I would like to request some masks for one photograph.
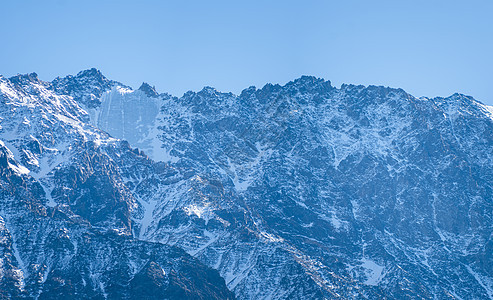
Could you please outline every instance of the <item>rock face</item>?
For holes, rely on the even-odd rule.
[[[101,99],[102,103],[100,109],[95,116],[94,124],[99,128],[114,136],[127,141],[133,146],[143,150],[150,155],[155,154],[155,150],[159,156],[160,149],[159,141],[152,138],[155,136],[148,136],[153,130],[156,118],[159,112],[162,102],[160,98],[153,96],[147,96],[151,92],[140,90],[135,91],[118,87],[115,87],[103,95]]]
[[[132,298],[163,299],[233,299],[234,295],[228,290],[218,272],[204,265],[181,249],[160,243],[136,239],[132,235],[132,215],[136,205],[135,197],[125,184],[122,174],[110,155],[150,161],[126,143],[116,140],[84,121],[89,119],[88,115],[71,96],[61,95],[51,92],[49,83],[41,82],[33,74],[7,79],[0,77],[1,140],[0,147],[0,297],[7,299],[16,298],[40,299],[91,298],[128,299]]]
[[[237,96],[207,87],[199,92],[189,92],[180,98],[158,93],[146,83],[137,91],[108,79],[94,69],[42,83],[34,73],[7,79],[0,76],[1,124],[2,205],[0,226],[2,259],[0,281],[5,297],[61,297],[70,296],[121,298],[232,298],[234,294],[239,299],[402,298],[493,298],[493,109],[458,93],[446,98],[416,98],[399,89],[345,85],[335,89],[328,81],[305,76],[283,86],[269,84],[260,89],[250,87]]]

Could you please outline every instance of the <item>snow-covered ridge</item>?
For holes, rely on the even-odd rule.
[[[40,81],[35,73],[24,75],[19,75],[8,79],[0,77],[0,138],[3,144],[7,146],[18,165],[15,169],[20,173],[25,174],[29,173],[33,177],[40,182],[48,197],[48,206],[56,205],[51,196],[52,185],[47,179],[56,168],[68,161],[73,154],[77,144],[91,141],[99,145],[111,143],[117,141],[106,133],[87,123],[89,115],[72,96],[57,93],[51,89],[51,83]]]
[[[260,89],[250,87],[237,96],[207,87],[198,92],[188,92],[181,99],[158,93],[147,83],[136,91],[107,79],[97,70],[88,70],[47,84],[33,75],[17,77],[13,82],[0,77],[2,108],[0,138],[5,141],[15,175],[33,178],[51,198],[41,198],[46,209],[70,211],[69,219],[87,220],[122,237],[132,235],[137,240],[177,246],[219,272],[238,298],[250,299],[329,298],[396,298],[489,297],[492,272],[479,262],[492,257],[484,250],[491,235],[491,187],[493,152],[491,108],[459,93],[446,98],[416,98],[400,89],[346,85],[336,88],[323,79],[305,76],[283,86],[268,84]],[[132,258],[128,263],[133,275],[145,264]],[[164,277],[169,271],[157,266],[154,273]],[[95,282],[103,280],[94,270]],[[112,290],[103,284],[102,294]],[[127,140],[130,144],[117,142],[114,138]],[[20,172],[23,165],[30,173]],[[21,251],[19,259],[26,261]]]
[[[483,106],[487,113],[490,117],[491,118],[493,119],[493,106],[483,105]]]
[[[193,297],[231,299],[232,295],[218,274],[178,248],[134,239],[131,235],[130,213],[136,204],[115,162],[120,157],[140,159],[149,163],[147,158],[93,125],[88,110],[99,111],[99,106],[90,101],[99,100],[98,91],[106,92],[106,87],[97,85],[106,82],[103,77],[95,81],[90,77],[98,77],[98,73],[89,70],[68,83],[80,85],[58,89],[52,83],[40,81],[34,74],[7,79],[0,76],[0,191],[0,245],[2,252],[0,259],[0,297],[17,299],[50,297],[63,298],[76,294],[80,297],[119,298],[142,296],[142,285],[149,295],[163,297],[172,293]],[[123,86],[118,86],[119,93],[132,92]],[[117,289],[112,289],[112,285],[122,285]]]

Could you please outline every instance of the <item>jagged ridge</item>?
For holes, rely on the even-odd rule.
[[[109,188],[98,186],[103,175],[95,169],[107,162],[90,159],[92,167],[75,176],[83,185],[74,185],[67,174],[56,176],[62,183],[47,178],[44,185],[52,187],[52,204],[69,206],[72,218],[80,217],[102,228],[116,229],[142,240],[178,246],[207,265],[217,269],[238,298],[355,298],[408,297],[443,298],[492,297],[491,217],[492,213],[492,110],[470,97],[458,94],[445,98],[416,98],[401,89],[347,85],[335,88],[326,80],[305,76],[283,86],[269,84],[260,89],[249,87],[238,96],[208,87],[199,92],[189,92],[180,98],[158,93],[148,85],[136,91],[101,77],[99,72],[90,70],[84,80],[57,79],[57,83],[31,83],[53,91],[66,101],[73,99],[90,113],[74,114],[74,119],[97,126],[141,149],[154,160],[105,146],[104,155],[114,168],[114,188],[123,190],[122,209],[103,205],[104,214],[97,214],[103,202],[97,197]],[[92,126],[83,136],[103,145],[114,145]],[[19,149],[27,149],[27,142],[8,140]],[[95,183],[85,187],[87,172],[94,174]],[[25,158],[21,165],[35,172]],[[120,112],[121,119],[114,120],[115,112]],[[74,166],[84,165],[80,160],[74,160]],[[3,96],[12,92],[2,88]],[[81,143],[71,146],[82,150]]]

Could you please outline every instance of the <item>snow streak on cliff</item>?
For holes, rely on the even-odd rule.
[[[493,298],[492,230],[493,226],[493,110],[470,97],[458,93],[446,98],[416,98],[399,89],[345,85],[335,89],[327,80],[304,76],[283,86],[268,84],[260,89],[251,86],[240,94],[222,93],[208,86],[199,92],[189,92],[179,98],[158,92],[146,83],[137,90],[107,79],[95,68],[49,82],[40,81],[34,73],[8,78],[0,77],[1,121],[2,206],[0,224],[2,255],[0,281],[6,296],[23,297],[82,295],[86,297],[135,297],[147,292],[149,296],[170,297],[226,298],[235,296],[240,299],[399,298]]]

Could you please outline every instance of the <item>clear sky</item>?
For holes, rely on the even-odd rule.
[[[415,96],[447,96],[455,92],[471,95],[482,102],[493,105],[493,0],[443,1],[439,0],[339,1],[268,1],[217,1],[213,0],[181,1],[29,0],[0,0],[0,74],[10,76],[20,73],[35,72],[44,80],[50,81],[57,76],[65,76],[92,67],[98,68],[108,77],[136,88],[144,81],[156,86],[159,92],[167,92],[179,96],[188,90],[199,90],[205,85],[236,93],[252,85],[260,87],[268,82],[283,84],[302,75],[312,75],[331,80],[335,86],[345,83],[401,87]]]

